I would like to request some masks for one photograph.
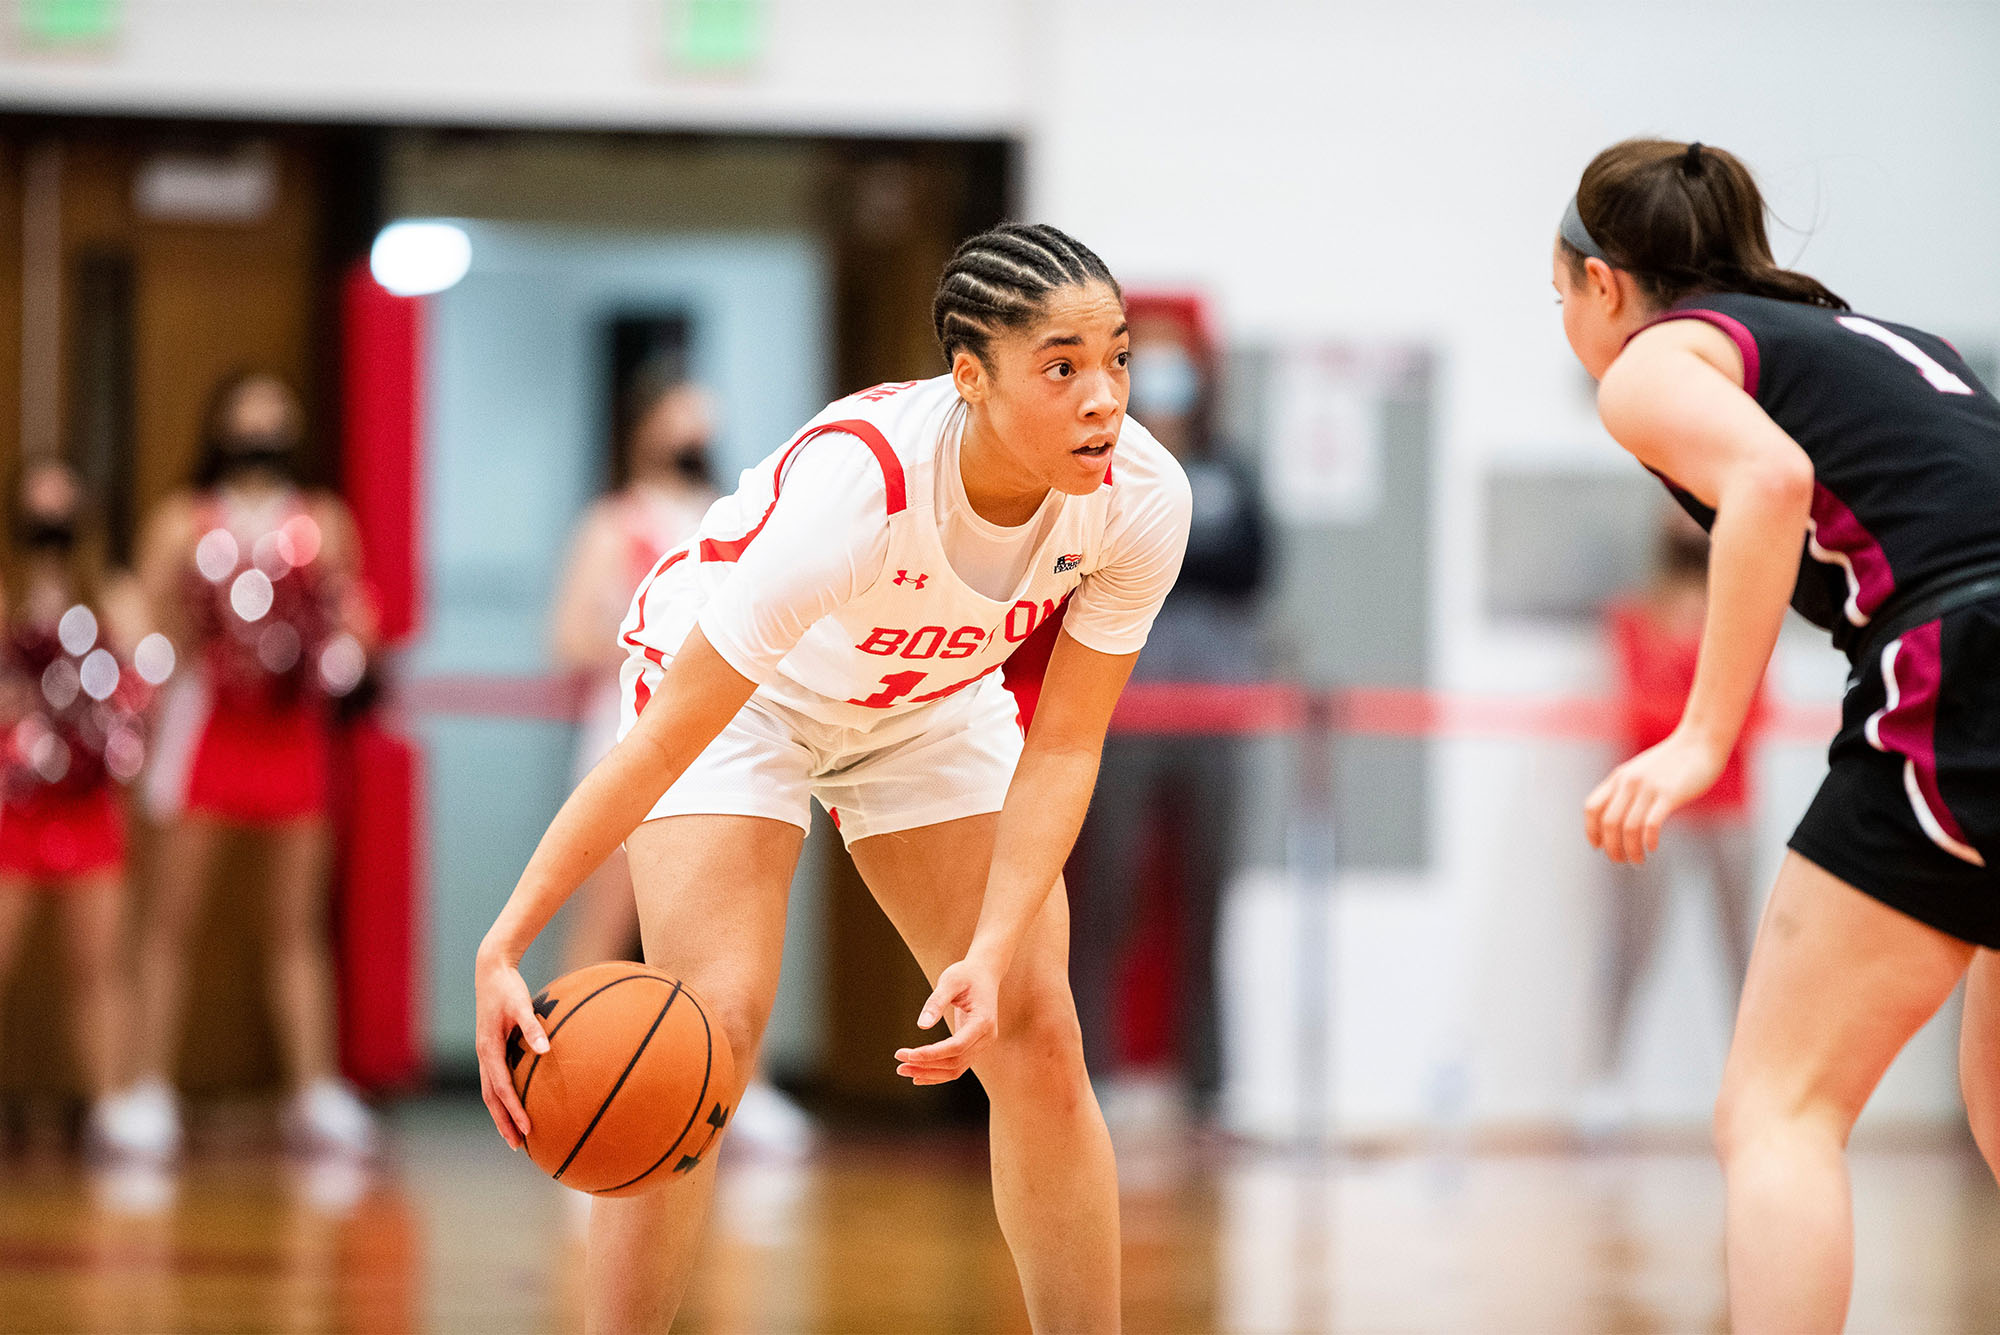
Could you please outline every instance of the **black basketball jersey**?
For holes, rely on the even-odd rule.
[[[1741,294],[1709,294],[1685,299],[1656,320],[1699,319],[1728,332],[1743,356],[1745,390],[1804,449],[1816,471],[1808,538],[1791,604],[1846,650],[1893,597],[1900,606],[1969,570],[2000,564],[2000,404],[1947,342],[1921,330],[1807,304]],[[1683,507],[1707,528],[1715,515],[1670,480],[1664,479]]]

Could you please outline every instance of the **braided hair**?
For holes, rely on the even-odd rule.
[[[963,348],[985,362],[993,335],[1004,329],[1019,329],[1032,323],[1043,311],[1049,294],[1060,288],[1102,282],[1123,300],[1122,290],[1102,260],[1086,246],[1051,225],[1027,223],[1006,223],[974,236],[962,243],[944,269],[933,303],[934,328],[948,362]]]

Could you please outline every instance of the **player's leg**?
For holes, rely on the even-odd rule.
[[[120,1085],[129,1002],[120,957],[125,890],[121,872],[107,870],[88,874],[64,890],[58,899],[70,991],[72,1037],[92,1100],[102,1100]]]
[[[1112,1145],[1089,1081],[1067,967],[1069,932],[1067,898],[1060,883],[1051,892],[1020,945],[1001,992],[1000,1036],[973,1066],[991,1101],[991,1151],[996,1213],[1018,1267],[1031,1320],[1036,1330],[1072,1332],[1114,1330],[1120,1319],[1119,1223],[1116,1174]],[[963,956],[976,927],[998,819],[996,812],[859,840],[851,847],[856,866],[930,979]]]
[[[739,1086],[728,1095],[732,1105],[757,1063],[759,1046],[776,994],[789,888],[804,836],[800,827],[774,818],[686,814],[641,824],[627,842],[646,960],[682,980],[698,995],[730,1044]],[[632,1197],[599,1199],[593,1203],[587,1250],[587,1326],[594,1331],[665,1330],[679,1305],[713,1192],[717,1156],[710,1155],[688,1175],[656,1191]]]
[[[640,931],[628,857],[622,849],[616,850],[579,888],[570,906],[563,955],[565,972],[607,960],[630,959]]]
[[[1843,1150],[1850,1130],[1891,1060],[1945,1000],[1965,970],[1975,948],[1889,907],[1794,853],[1786,858],[1757,937],[1716,1113],[1716,1143],[1727,1181],[1727,1258],[1732,1319],[1739,1332],[1838,1330],[1844,1321],[1853,1275],[1851,1197]]]
[[[208,817],[190,814],[174,820],[160,835],[148,909],[142,917],[138,945],[138,1075],[143,1085],[169,1087],[180,1050],[192,935],[197,926],[222,836],[222,826]]]
[[[1991,1171],[2000,1181],[2000,954],[1990,950],[1978,950],[1968,971],[1960,1050],[1960,1080],[1973,1135]]]

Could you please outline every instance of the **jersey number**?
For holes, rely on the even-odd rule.
[[[979,674],[946,687],[921,695],[910,694],[929,675],[922,671],[906,671],[885,675],[880,680],[882,689],[867,698],[851,698],[846,703],[873,708],[886,708],[906,698],[912,703],[926,703],[950,696],[984,678],[1000,665],[995,664]]]
[[[1972,395],[1975,391],[1962,379],[1946,368],[1912,341],[1877,323],[1862,317],[1844,315],[1838,317],[1838,323],[1845,328],[1882,343],[1916,368],[1931,386],[1941,392],[1960,395]]]

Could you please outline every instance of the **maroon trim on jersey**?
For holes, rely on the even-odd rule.
[[[1812,552],[1816,560],[1841,567],[1849,579],[1848,622],[1863,625],[1895,591],[1894,575],[1884,551],[1876,539],[1846,505],[1823,484],[1815,480],[1810,509],[1812,525]],[[1856,610],[1862,616],[1858,622],[1852,614]]]
[[[1927,810],[1917,815],[1934,842],[1940,842],[1921,816],[1928,814],[1946,837],[1966,849],[1972,848],[1964,831],[1944,799],[1939,786],[1935,742],[1937,703],[1942,681],[1942,621],[1930,621],[1907,632],[1897,640],[1892,657],[1885,657],[1884,675],[1891,692],[1888,706],[1871,720],[1866,739],[1879,750],[1903,756],[1908,764],[1907,776],[1915,790],[1909,794],[1913,805],[1920,801]],[[1946,848],[1956,856],[1966,856],[1956,849]]]
[[[1691,307],[1671,309],[1645,323],[1626,340],[1628,344],[1632,338],[1648,329],[1673,320],[1693,319],[1709,323],[1729,335],[1739,351],[1743,365],[1743,389],[1754,398],[1760,381],[1760,354],[1754,335],[1742,322],[1723,312],[1704,308]]]

